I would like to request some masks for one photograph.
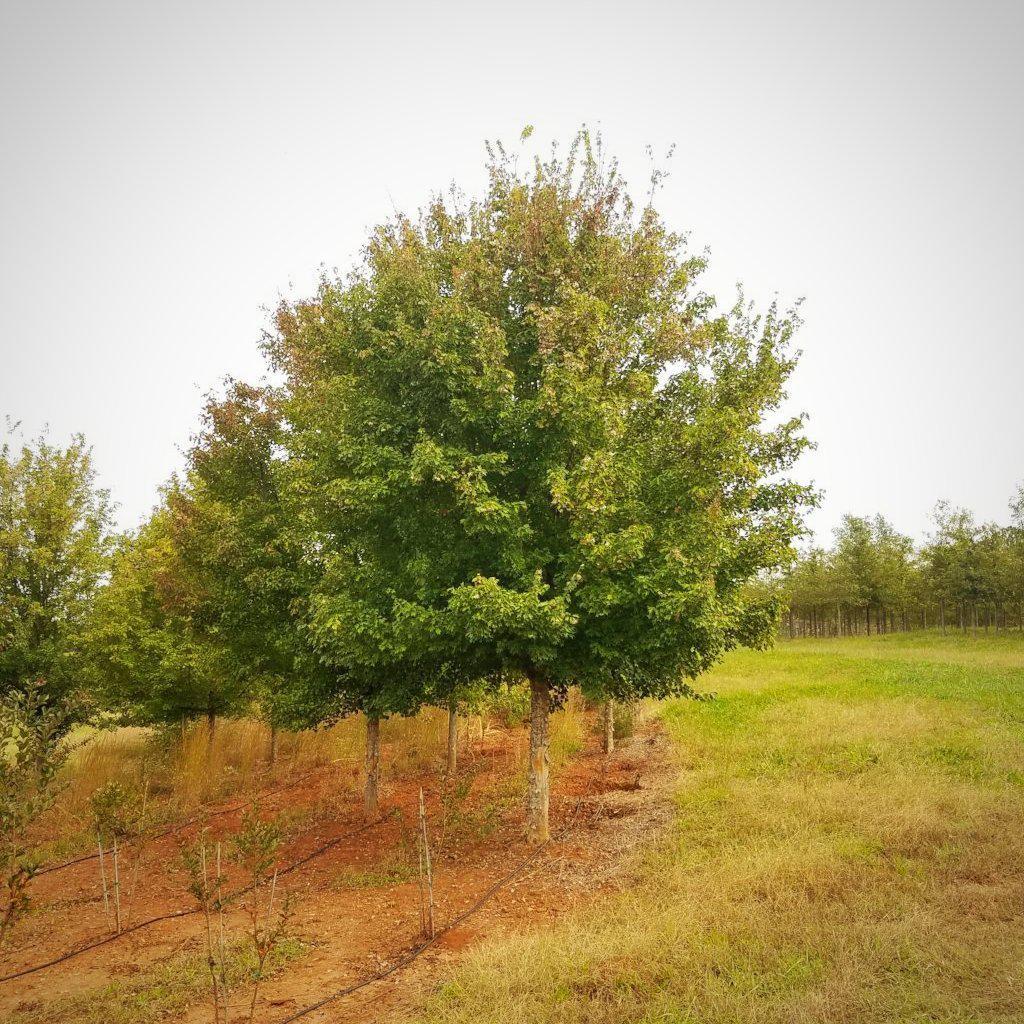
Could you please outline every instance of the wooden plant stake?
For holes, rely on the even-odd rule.
[[[110,907],[104,853],[102,843],[101,833],[97,833],[98,849],[102,886],[105,915],[108,925],[110,924]]]
[[[115,911],[116,929],[117,934],[121,934],[122,928],[120,897],[119,851],[116,833],[116,831],[113,837],[113,884]]]
[[[205,835],[202,837],[200,850],[202,907],[206,926],[206,941],[207,963],[210,975],[212,992],[214,1017],[214,1024],[219,1024],[220,1018],[220,998],[211,915],[211,892],[208,881]]]
[[[426,926],[424,930],[427,938],[434,939],[435,932],[432,866],[423,792],[421,787],[419,794],[420,835],[422,846],[422,862],[425,869],[427,895]]]
[[[421,934],[426,934],[425,893],[424,868],[424,861],[421,831],[418,827],[417,833],[418,875],[419,899],[419,910]]]

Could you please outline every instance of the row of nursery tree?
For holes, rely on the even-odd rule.
[[[934,530],[925,543],[917,547],[910,537],[900,534],[881,515],[870,519],[846,515],[830,549],[814,547],[802,554],[782,584],[788,609],[784,629],[791,636],[831,636],[878,633],[928,628],[996,631],[1014,628],[1024,631],[1024,485],[1010,506],[1010,524],[978,523],[970,512],[940,503],[933,514]]]
[[[146,723],[257,713],[275,727],[311,727],[362,711],[368,728],[367,808],[375,813],[380,720],[431,705],[454,708],[515,682],[531,692],[528,828],[537,842],[548,837],[548,715],[573,685],[602,701],[694,693],[691,681],[733,646],[769,643],[781,615],[781,596],[752,582],[786,570],[813,494],[786,474],[805,446],[802,419],[777,415],[795,360],[788,347],[797,320],[772,308],[758,316],[744,303],[721,313],[697,284],[705,265],[647,204],[634,206],[614,164],[585,131],[564,155],[522,166],[501,147],[489,150],[488,186],[479,200],[440,196],[415,218],[398,216],[372,233],[360,264],[344,279],[324,279],[315,296],[281,305],[263,347],[274,372],[272,388],[232,382],[208,404],[182,473],[170,482],[150,519],[128,536],[112,535],[109,497],[95,487],[90,452],[82,440],[62,449],[43,441],[5,450],[0,472],[0,685],[11,693],[40,681],[49,698],[71,698],[80,717]]]

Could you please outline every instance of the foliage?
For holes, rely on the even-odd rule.
[[[0,696],[0,887],[0,948],[31,905],[27,886],[41,866],[29,839],[29,829],[52,804],[56,796],[58,773],[67,759],[68,748],[62,741],[69,719],[67,706],[46,700],[41,682]]]
[[[115,554],[110,579],[98,595],[83,636],[84,661],[82,671],[102,708],[118,714],[123,721],[145,724],[176,723],[200,714],[227,715],[244,709],[247,695],[233,674],[226,670],[224,646],[195,626],[197,593],[174,544],[170,511],[165,502],[135,534],[122,540]]]
[[[97,487],[92,455],[82,436],[75,436],[65,448],[51,444],[44,436],[15,450],[7,442],[0,446],[0,694],[44,680],[48,695],[64,696],[77,686],[76,653],[80,631],[93,597],[107,568],[111,541],[111,508],[107,492]]]
[[[884,518],[844,517],[831,549],[810,548],[800,559],[784,583],[793,632],[844,633],[875,630],[882,631],[927,624],[977,626],[979,614],[986,625],[1005,626],[1014,619],[1024,629],[1024,529],[1016,519],[1006,528],[991,523],[979,525],[969,511],[940,502],[934,512],[935,531],[925,544],[916,549],[910,538],[899,534]],[[1011,516],[1018,516],[1017,504],[1011,503]]]
[[[205,952],[187,952],[172,955],[125,977],[116,977],[102,985],[78,994],[59,996],[42,1004],[25,1004],[10,1015],[6,1024],[157,1024],[180,1016],[202,996],[209,982]],[[253,980],[257,966],[255,956],[248,942],[241,942],[229,947],[227,969],[230,985],[237,987]],[[288,963],[301,957],[309,948],[295,939],[285,939],[275,949],[268,973],[277,973]]]
[[[524,174],[500,145],[490,151],[488,192],[477,202],[438,197],[417,221],[401,216],[374,232],[361,267],[346,281],[324,280],[315,298],[280,308],[269,351],[286,380],[284,399],[287,493],[314,572],[306,622],[321,658],[336,671],[340,699],[376,714],[405,712],[458,686],[506,671],[544,680],[558,694],[580,678],[619,696],[689,691],[687,682],[734,645],[764,643],[775,623],[777,598],[753,599],[746,581],[787,562],[810,493],[784,476],[804,446],[799,418],[767,423],[778,410],[794,361],[787,348],[797,320],[772,308],[761,318],[742,305],[722,316],[695,284],[704,266],[649,208],[635,208],[615,167],[585,131],[563,159],[556,154]]]
[[[307,588],[300,549],[293,536],[280,498],[281,424],[273,393],[236,381],[229,381],[223,399],[209,398],[204,411],[203,428],[191,448],[185,481],[168,493],[168,522],[171,542],[194,595],[190,623],[192,631],[220,647],[224,655],[220,667],[275,726],[299,727],[317,723],[327,715],[324,672],[297,625]]]
[[[291,894],[278,895],[276,860],[282,840],[282,831],[278,822],[261,818],[257,808],[250,808],[243,816],[239,831],[232,839],[232,858],[244,869],[250,890],[247,899],[247,908],[249,920],[249,935],[256,964],[254,975],[254,987],[249,1006],[249,1020],[253,1021],[260,986],[268,967],[268,961],[272,953],[286,938],[293,912],[293,900]],[[274,906],[278,896],[278,906]],[[262,902],[265,897],[266,907]]]
[[[90,799],[90,803],[97,834],[104,845],[110,845],[115,839],[119,842],[142,835],[147,826],[145,798],[133,788],[119,781],[110,780],[95,790]]]

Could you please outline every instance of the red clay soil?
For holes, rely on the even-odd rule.
[[[264,807],[308,808],[308,816],[278,857],[283,869],[310,858],[280,877],[279,887],[296,895],[292,932],[312,945],[309,952],[262,986],[256,1021],[276,1024],[336,991],[394,966],[421,943],[419,888],[415,879],[390,885],[381,870],[408,861],[421,785],[435,848],[435,920],[440,931],[532,852],[522,839],[522,810],[508,795],[518,789],[514,775],[523,737],[513,732],[493,731],[464,758],[459,777],[465,795],[448,803],[447,825],[443,825],[439,776],[399,781],[385,793],[383,819],[367,826],[354,795],[331,799],[339,781],[331,769],[266,799]],[[302,1021],[367,1021],[402,1014],[466,946],[506,928],[551,921],[584,899],[620,882],[631,852],[669,820],[671,771],[664,741],[652,723],[609,758],[598,752],[595,740],[555,777],[552,800],[552,841],[519,876],[402,970],[303,1017]],[[197,913],[150,925],[45,969],[0,984],[0,1019],[17,1009],[33,1008],[61,996],[95,989],[115,977],[139,972],[184,949],[200,949],[203,921]],[[112,934],[104,912],[98,865],[94,860],[36,879],[33,895],[39,910],[20,933],[16,949],[0,961],[0,977],[42,964]],[[129,924],[192,908],[178,852],[198,826],[150,842],[139,866]],[[240,810],[210,820],[210,833],[227,838],[238,828]],[[195,1023],[209,1019],[209,1007],[196,1006],[179,1020]],[[230,912],[232,929],[244,934],[244,915],[240,905]],[[245,885],[238,874],[228,870],[230,890]],[[238,992],[235,998],[240,1019],[249,997]]]

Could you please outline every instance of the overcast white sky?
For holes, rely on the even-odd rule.
[[[525,123],[536,125],[535,141],[566,140],[582,121],[599,127],[639,190],[647,178],[646,146],[678,148],[660,204],[669,222],[712,251],[708,284],[730,305],[738,280],[755,299],[806,297],[802,363],[791,389],[818,445],[801,470],[827,494],[811,523],[824,538],[845,511],[886,513],[900,529],[921,536],[934,501],[942,496],[1003,522],[1013,488],[1024,479],[1024,358],[1018,310],[1024,239],[1024,3],[637,2],[491,3],[200,2],[0,2],[0,408],[32,434],[48,423],[55,438],[84,431],[127,527],[146,515],[196,424],[202,394],[227,374],[256,379],[264,372],[256,343],[278,296],[308,294],[320,266],[348,268],[370,227],[397,207],[412,209],[453,179],[472,191],[480,186],[484,138],[515,140]]]

